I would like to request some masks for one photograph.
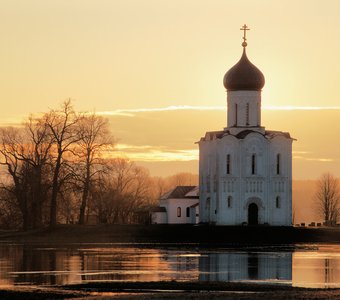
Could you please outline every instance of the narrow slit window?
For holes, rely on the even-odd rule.
[[[231,159],[230,154],[227,154],[226,161],[226,174],[231,174]]]
[[[177,217],[181,217],[181,207],[177,207]]]
[[[232,197],[230,196],[228,196],[227,201],[227,207],[230,208],[231,208],[232,204]]]
[[[276,174],[279,175],[281,170],[280,169],[281,159],[281,155],[279,154],[277,154],[276,159]]]
[[[280,208],[280,198],[278,195],[276,198],[276,208]]]
[[[238,106],[239,105],[235,104],[235,126],[237,126],[238,122]]]
[[[256,174],[256,156],[257,155],[253,154],[251,160],[251,174],[254,174],[252,175]]]
[[[246,125],[249,125],[249,103],[247,103],[246,106]]]
[[[186,217],[190,217],[190,207],[187,207],[186,210]]]

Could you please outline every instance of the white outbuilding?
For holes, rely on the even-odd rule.
[[[246,39],[244,35],[243,52],[240,60],[225,74],[223,83],[227,91],[227,125],[223,130],[208,132],[199,140],[199,172],[200,222],[219,225],[252,225],[263,224],[279,226],[292,226],[292,145],[293,139],[288,132],[266,130],[261,123],[261,91],[265,83],[264,76],[260,70],[250,62],[246,54]],[[244,25],[243,30],[248,30]]]
[[[162,196],[160,199],[159,207],[153,210],[151,214],[151,224],[194,224],[198,223],[199,219],[199,203],[198,186],[178,186],[173,189]]]

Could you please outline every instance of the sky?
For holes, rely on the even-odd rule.
[[[339,19],[340,0],[289,0],[283,1],[261,0],[77,0],[0,0],[0,94],[1,100],[0,123],[4,125],[17,123],[31,113],[43,112],[56,107],[65,99],[72,98],[77,110],[84,111],[93,110],[109,117],[117,144],[115,153],[125,155],[150,169],[153,175],[169,175],[178,171],[197,172],[197,142],[206,131],[223,129],[226,123],[226,94],[222,82],[225,72],[239,60],[242,50],[242,33],[239,29],[245,23],[249,26],[247,54],[249,58],[265,75],[266,83],[262,93],[263,115],[262,123],[268,129],[288,131],[297,139],[293,147],[293,179],[315,179],[328,170],[340,177],[340,144],[338,119],[340,115],[340,58]]]

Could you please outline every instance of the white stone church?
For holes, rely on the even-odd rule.
[[[260,70],[248,60],[246,53],[246,26],[244,26],[243,49],[243,53],[240,60],[225,74],[223,83],[227,91],[227,125],[223,130],[208,132],[199,140],[199,176],[200,222],[218,225],[249,225],[266,224],[276,226],[292,226],[292,146],[293,138],[286,132],[266,130],[261,123],[261,91],[265,83],[264,76]]]

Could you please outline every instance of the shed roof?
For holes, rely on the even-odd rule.
[[[198,188],[196,186],[178,186],[161,196],[161,200],[163,200],[173,198],[177,199],[180,198],[198,198],[198,193],[189,193],[195,190]]]

